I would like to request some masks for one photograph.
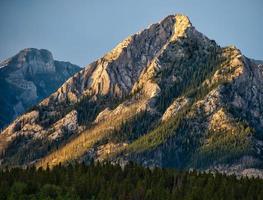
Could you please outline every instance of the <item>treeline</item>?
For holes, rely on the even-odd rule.
[[[241,199],[252,200],[263,199],[263,180],[259,179],[252,179],[244,178],[238,179],[234,176],[227,176],[220,174],[197,173],[196,171],[188,172],[180,172],[175,170],[155,168],[153,169],[146,168],[130,163],[123,168],[118,165],[112,165],[108,163],[92,163],[88,166],[83,164],[77,164],[65,166],[60,165],[52,169],[47,170],[32,168],[23,169],[19,168],[0,171],[0,200],[9,199],[21,200],[38,199],[100,199],[104,200],[109,199],[123,199],[128,200],[147,199],[152,200],[157,199],[161,199],[170,200],[168,199],[215,200]]]

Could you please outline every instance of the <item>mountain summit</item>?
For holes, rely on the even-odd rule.
[[[21,51],[15,56],[0,63],[0,82],[1,86],[0,91],[1,95],[0,100],[1,104],[0,113],[0,128],[11,122],[14,118],[23,113],[41,100],[45,98],[55,91],[71,76],[81,68],[68,62],[54,61],[52,54],[48,50],[42,49],[40,50],[32,48],[28,48]]]
[[[149,166],[173,167],[184,169],[195,168],[204,170],[211,169],[246,174],[261,174],[263,139],[263,120],[262,116],[263,82],[262,66],[247,58],[234,46],[223,48],[196,30],[187,17],[183,15],[170,15],[158,23],[152,25],[148,28],[129,37],[104,56],[92,63],[69,79],[55,92],[27,113],[18,118],[0,134],[0,148],[2,152],[2,165],[21,165],[34,163],[38,166],[51,166],[76,160],[88,162],[92,159],[101,161],[108,160],[115,162],[124,163],[130,160]]]

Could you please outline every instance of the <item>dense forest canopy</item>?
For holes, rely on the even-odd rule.
[[[243,199],[250,200],[263,199],[263,180],[255,178],[249,179],[245,177],[238,179],[234,176],[226,176],[221,174],[201,173],[194,171],[190,172],[156,168],[152,169],[142,167],[133,163],[129,163],[124,167],[107,163],[92,163],[88,166],[84,164],[76,164],[65,166],[60,165],[50,169],[44,170],[41,168],[37,169],[33,167],[24,169],[20,168],[7,169],[0,171],[0,200],[13,199],[17,200],[28,199],[121,199],[129,200],[146,199],[152,200],[157,199],[173,199],[210,200]]]

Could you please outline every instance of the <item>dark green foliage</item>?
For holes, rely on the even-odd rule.
[[[174,116],[174,118],[163,123],[161,123],[154,129],[145,135],[139,138],[132,143],[131,144],[126,151],[129,153],[134,153],[136,154],[142,152],[146,150],[152,150],[168,140],[169,136],[170,138],[178,128],[183,118],[186,114],[189,109],[187,108],[183,110],[178,115]]]
[[[251,139],[253,132],[246,124],[240,122],[236,122],[238,127],[236,131],[239,134],[231,134],[231,132],[216,132],[208,131],[207,135],[211,140],[211,144],[203,147],[198,150],[192,157],[191,166],[200,168],[201,167],[205,168],[214,163],[226,163],[230,164],[236,162],[245,155],[249,156],[253,156],[253,151]],[[216,162],[214,158],[217,158]],[[253,167],[252,165],[248,167]]]
[[[53,115],[49,115],[51,114],[49,113],[53,111],[51,107],[50,109],[50,106],[45,106],[39,105],[32,108],[32,110],[36,110],[39,111],[39,117],[37,123],[45,128],[49,128],[51,125],[57,121],[62,118],[71,111],[72,111],[73,106],[70,102],[66,100],[65,102],[59,104],[57,108],[60,111],[55,113],[57,114]]]
[[[187,119],[183,119],[177,129],[173,134],[174,135],[167,144],[163,146],[163,151],[167,152],[163,157],[164,166],[171,166],[179,168],[191,168],[205,169],[217,164],[224,163],[232,164],[239,160],[242,156],[247,155],[252,155],[252,149],[250,137],[253,133],[253,132],[250,128],[245,126],[245,124],[238,121],[235,122],[236,126],[238,127],[236,131],[239,134],[231,134],[231,132],[215,132],[209,131],[206,127],[202,126],[198,127],[198,129],[193,129],[189,128],[192,122],[192,118]],[[204,145],[204,143],[209,137],[209,144]]]
[[[112,133],[110,133],[108,138],[109,140],[117,143],[120,142],[130,142],[136,139],[150,131],[156,123],[157,117],[154,115],[146,111],[143,111],[131,119],[126,121],[123,121],[120,127],[115,129],[114,129]]]
[[[58,120],[62,118],[71,111],[75,109],[77,111],[78,115],[78,123],[81,125],[85,125],[87,126],[94,120],[98,113],[108,106],[112,103],[113,105],[114,99],[110,101],[110,98],[105,96],[99,96],[97,100],[97,101],[92,100],[90,96],[85,96],[81,98],[80,98],[77,103],[73,104],[67,99],[56,107],[57,110],[56,115],[50,116],[49,112],[54,110],[48,106],[36,106],[33,110],[35,109],[39,111],[39,124],[47,128],[51,125]]]
[[[32,168],[22,169],[16,168],[9,170],[0,171],[0,200],[11,199],[103,199],[118,199],[122,200],[131,199],[147,199],[151,200],[160,199],[170,200],[168,199],[215,200],[228,200],[236,199],[240,200],[244,199],[259,200],[263,198],[263,180],[259,179],[252,179],[244,178],[238,179],[234,176],[227,176],[219,174],[212,174],[192,172],[181,172],[174,170],[154,168],[154,169],[144,168],[130,162],[123,170],[118,164],[114,166],[108,163],[94,165],[92,162],[91,165],[77,164],[65,166],[60,165],[52,169],[45,170]]]
[[[125,101],[127,99],[131,98],[131,95],[128,95],[122,98],[120,98],[108,95],[96,95],[96,101],[94,101],[94,95],[92,99],[91,97],[93,96],[85,96],[80,99],[74,106],[73,109],[76,109],[78,114],[78,123],[81,125],[90,126],[90,124],[102,110],[108,107],[108,108],[113,109],[117,107],[120,103]]]
[[[206,125],[202,123],[202,112],[198,115],[188,116],[189,112],[191,112],[192,103],[204,98],[212,89],[217,87],[220,84],[224,84],[224,81],[222,81],[209,87],[209,88],[204,84],[196,89],[187,91],[184,95],[191,99],[190,103],[185,108],[179,112],[169,120],[160,124],[154,129],[143,136],[132,142],[124,152],[131,154],[130,158],[141,162],[141,158],[153,158],[155,150],[163,152],[161,162],[164,167],[173,167],[183,169],[187,169],[192,167],[202,169],[208,168],[210,166],[215,164],[226,163],[231,164],[239,161],[240,158],[245,155],[250,156],[257,156],[253,149],[250,137],[255,135],[254,131],[250,127],[246,122],[236,117],[232,123],[235,125],[235,134],[228,132],[215,132],[209,131]],[[208,138],[212,140],[210,145],[203,145]],[[199,123],[198,127],[194,126],[195,123]],[[256,164],[248,167],[255,167]]]
[[[90,99],[90,97],[86,96],[85,95],[75,106],[74,104],[74,108],[77,110],[78,116],[78,120],[79,124],[84,125],[89,125],[95,118],[100,111],[107,106],[107,97],[100,96],[96,102]]]
[[[33,139],[32,136],[18,136],[8,147],[0,157],[4,161],[5,165],[23,165],[29,162],[29,161],[39,159],[37,158],[42,157],[47,154],[46,153],[57,149],[61,143],[61,142],[62,141],[58,140],[51,141],[47,139]],[[68,137],[66,134],[65,136],[66,140]]]
[[[163,56],[160,59],[162,63],[167,63],[167,66],[158,73],[156,78],[160,80],[159,84],[161,88],[161,95],[159,95],[158,104],[157,106],[160,112],[164,112],[169,105],[170,105],[174,98],[176,98],[190,91],[196,90],[205,79],[208,78],[217,70],[224,59],[221,55],[220,49],[216,46],[210,46],[205,54],[203,48],[202,44],[198,44],[198,41],[191,41],[183,39],[181,43],[170,44],[170,45],[179,46],[176,48],[184,48],[184,54],[187,59],[182,59],[170,60],[174,57],[171,57],[170,59],[169,52],[164,52]],[[176,80],[171,85],[171,80],[166,78],[172,75],[176,76]],[[191,93],[194,94],[194,92]]]

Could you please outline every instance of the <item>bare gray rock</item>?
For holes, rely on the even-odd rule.
[[[0,63],[0,82],[1,86],[0,91],[1,94],[0,99],[1,106],[0,111],[0,128],[2,128],[31,107],[52,93],[61,86],[62,83],[75,73],[80,70],[80,67],[66,62],[54,61],[52,54],[48,50],[28,48],[21,51],[15,56]]]

